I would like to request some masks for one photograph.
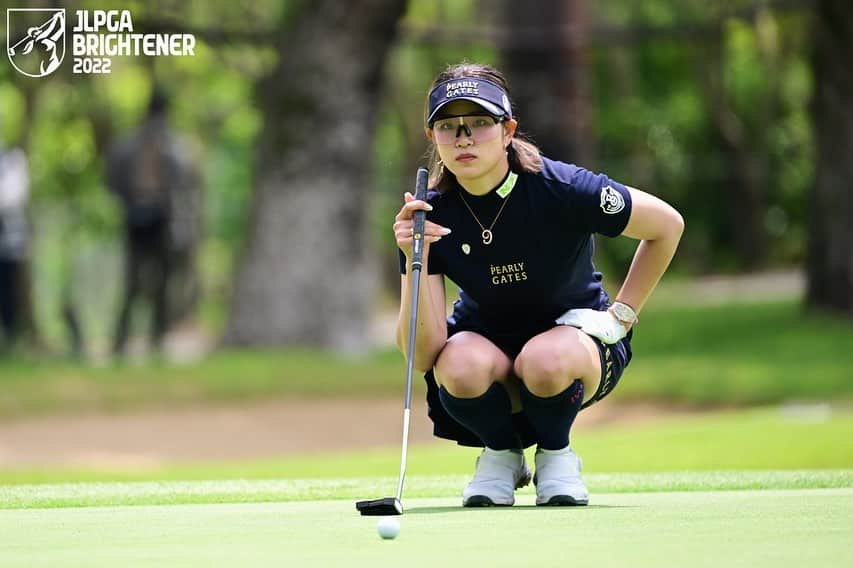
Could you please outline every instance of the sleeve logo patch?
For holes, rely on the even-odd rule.
[[[612,215],[621,212],[625,206],[625,202],[623,196],[610,185],[606,185],[601,189],[600,207],[604,213]]]

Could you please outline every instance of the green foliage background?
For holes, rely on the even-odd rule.
[[[264,1],[235,5],[223,3],[128,2],[119,7],[131,9],[138,32],[165,23],[199,34],[195,58],[114,58],[112,75],[94,76],[71,75],[69,63],[48,79],[32,80],[17,75],[8,64],[0,66],[0,141],[27,149],[32,175],[32,207],[37,317],[49,342],[61,342],[63,332],[58,313],[63,294],[79,304],[90,336],[107,337],[117,302],[121,267],[119,211],[102,183],[103,153],[107,144],[139,123],[155,79],[174,94],[173,123],[194,150],[204,173],[205,238],[199,259],[203,286],[202,323],[212,331],[222,328],[236,255],[242,244],[251,197],[257,134],[264,119],[254,101],[255,84],[276,62],[275,38],[300,3]],[[594,167],[625,183],[651,191],[674,204],[686,216],[688,229],[672,272],[687,274],[741,270],[745,265],[732,246],[731,199],[722,191],[727,167],[713,123],[704,78],[713,71],[707,37],[690,38],[676,32],[681,28],[702,30],[721,20],[720,74],[726,99],[758,159],[767,172],[763,220],[770,239],[770,265],[800,264],[804,257],[809,188],[813,178],[813,145],[808,116],[810,81],[808,15],[801,12],[739,12],[748,2],[726,3],[731,17],[700,2],[606,0],[594,3],[593,21],[599,30],[652,30],[632,41],[612,41],[609,35],[593,38],[590,54],[596,156]],[[497,24],[498,2],[412,0],[400,28],[400,39],[388,62],[374,154],[375,194],[369,205],[388,298],[397,294],[396,256],[389,224],[427,148],[422,126],[423,99],[433,75],[447,64],[467,59],[500,65],[499,50],[487,37]],[[623,238],[600,246],[599,264],[618,278],[626,267],[634,246]],[[103,2],[66,2],[70,21],[74,9],[105,8]],[[211,31],[231,32],[223,41]],[[523,126],[525,109],[517,110]]]

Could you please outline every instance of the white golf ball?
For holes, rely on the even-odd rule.
[[[397,537],[400,531],[400,525],[399,520],[395,517],[384,517],[377,523],[377,531],[382,539],[393,539]]]

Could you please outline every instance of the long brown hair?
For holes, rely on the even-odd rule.
[[[539,148],[524,136],[517,129],[507,149],[510,170],[517,173],[528,172],[534,173],[541,171],[543,164]],[[508,82],[501,72],[491,66],[475,63],[464,62],[449,66],[434,79],[430,91],[442,82],[463,77],[477,77],[491,82],[499,86],[509,95]],[[450,187],[455,180],[455,175],[443,166],[434,143],[428,153],[428,166],[430,173],[429,186],[442,193]]]

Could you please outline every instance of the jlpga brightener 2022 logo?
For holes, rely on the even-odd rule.
[[[100,74],[111,73],[112,58],[128,56],[193,56],[195,47],[195,36],[191,34],[135,34],[130,10],[75,10],[76,22],[71,31],[71,40],[73,59],[73,74]],[[12,8],[7,10],[7,55],[14,68],[19,72],[30,77],[45,77],[59,68],[65,57],[66,45],[66,28],[65,9],[42,9]]]

